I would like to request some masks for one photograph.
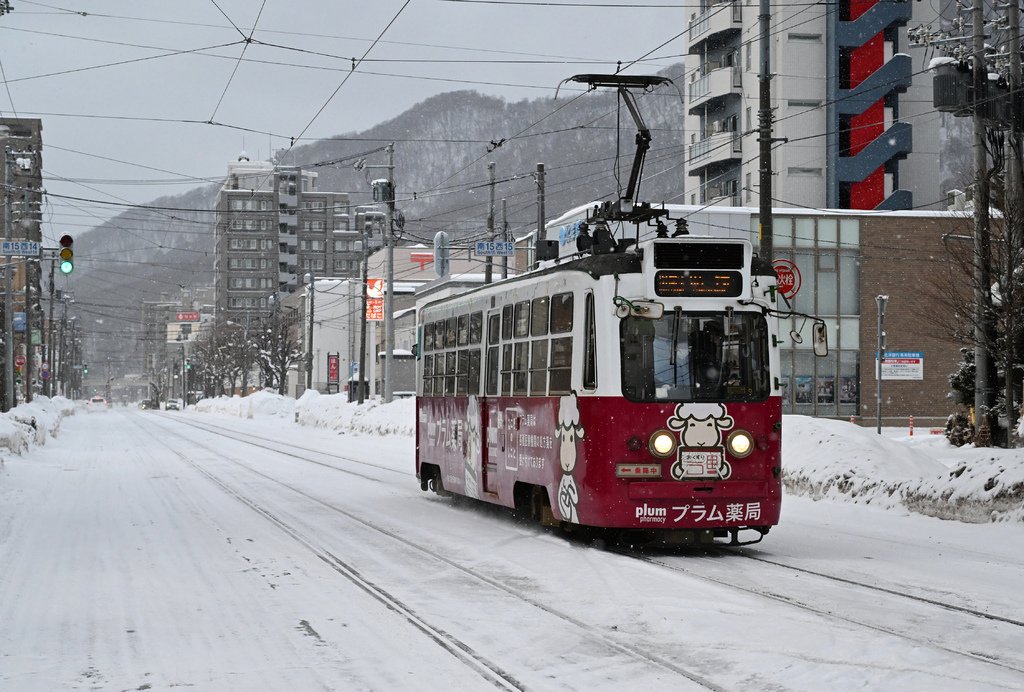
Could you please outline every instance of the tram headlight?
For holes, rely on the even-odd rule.
[[[666,458],[670,456],[675,452],[677,444],[676,436],[667,430],[658,430],[650,436],[648,447],[650,452],[655,456],[661,458]]]
[[[744,430],[735,430],[727,437],[727,448],[732,455],[738,458],[742,458],[751,454],[754,448],[754,442],[751,434]]]

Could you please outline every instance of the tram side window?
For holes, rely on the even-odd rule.
[[[506,341],[511,340],[513,328],[513,305],[507,305],[502,308],[501,327],[501,339]]]
[[[596,351],[597,347],[594,298],[592,293],[587,293],[585,301],[584,342],[583,387],[587,389],[596,389],[597,383]]]
[[[469,361],[470,352],[467,350],[459,350],[457,354],[456,394],[461,395],[465,395],[469,393],[468,385],[469,377]]]
[[[469,315],[464,314],[459,316],[457,319],[457,346],[464,346],[469,344]]]
[[[450,317],[445,322],[445,337],[444,344],[445,348],[454,348],[457,344],[457,317]]]
[[[514,309],[514,337],[526,337],[529,335],[530,319],[530,301],[522,301],[515,304]]]
[[[469,344],[473,345],[480,344],[482,339],[483,316],[481,312],[474,312],[469,315]]]
[[[474,395],[479,394],[480,386],[480,365],[481,355],[480,350],[469,350],[468,378],[467,385],[467,390],[469,394]]]
[[[457,355],[455,351],[445,353],[446,363],[444,385],[444,394],[453,396],[456,392],[457,366]]]
[[[572,332],[573,322],[573,293],[561,293],[553,296],[551,302],[550,331],[553,334]]]
[[[425,355],[422,360],[422,392],[424,396],[431,396],[433,391],[433,355]]]
[[[501,371],[502,373],[501,384],[502,382],[501,391],[503,395],[508,396],[513,392],[511,387],[512,379],[513,346],[509,343],[502,345],[502,360]]]
[[[429,351],[434,349],[434,323],[426,323],[424,326],[424,351]]]
[[[532,302],[530,332],[532,336],[545,336],[548,332],[548,324],[550,299],[546,297],[535,298]]]
[[[485,394],[490,395],[497,395],[498,391],[500,365],[499,356],[500,350],[498,345],[500,336],[500,314],[488,315],[487,341],[488,345],[487,352],[486,367]]]
[[[572,337],[551,339],[549,395],[562,395],[569,394],[571,389],[572,339]]]
[[[514,344],[514,351],[512,393],[513,395],[522,396],[528,395],[528,377],[529,355],[530,342],[520,342]]]
[[[532,353],[530,369],[530,395],[537,395],[542,396],[547,393],[548,365],[548,339],[540,339],[531,342],[531,349]]]

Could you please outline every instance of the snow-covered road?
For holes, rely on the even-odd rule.
[[[514,521],[507,513],[421,493],[413,475],[413,442],[408,437],[369,437],[296,426],[288,421],[118,409],[66,419],[61,436],[0,468],[0,690],[100,689],[306,690],[647,689],[796,690],[845,689],[1024,689],[1024,610],[1017,593],[1024,582],[1024,528],[1017,524],[970,525],[838,503],[786,498],[782,523],[758,547],[619,555]]]

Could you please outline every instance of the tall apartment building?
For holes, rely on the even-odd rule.
[[[886,0],[839,0],[833,3],[772,3],[771,29],[772,106],[774,111],[774,137],[787,140],[773,145],[773,206],[875,209],[943,208],[938,148],[940,116],[931,105],[931,74],[923,69],[914,74],[910,56],[900,52],[906,46],[905,29],[913,11],[935,12],[924,4]],[[701,9],[691,16],[688,26],[688,82],[686,86],[687,203],[756,206],[759,201],[758,119],[759,103],[759,8],[757,0],[702,1]]]
[[[250,161],[243,153],[236,162],[229,164],[228,173],[217,200],[215,286],[217,319],[240,319],[242,315],[256,317],[269,312],[271,295],[293,293],[303,284],[305,274],[311,272],[316,278],[360,276],[361,235],[350,217],[349,197],[346,193],[322,191],[317,188],[318,173],[298,167],[277,166],[271,163]]]

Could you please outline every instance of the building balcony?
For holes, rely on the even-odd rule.
[[[279,213],[279,224],[292,228],[297,227],[298,223],[298,215],[291,213]]]
[[[702,50],[702,43],[710,39],[715,39],[725,42],[729,39],[729,34],[738,34],[742,29],[742,6],[735,0],[729,2],[722,2],[711,6],[690,20],[688,27],[688,52],[692,54],[700,54]]]
[[[698,114],[701,107],[716,99],[722,99],[730,95],[740,95],[742,91],[742,72],[738,66],[727,66],[711,70],[701,77],[688,85],[688,113],[693,114]]]
[[[298,247],[298,239],[294,229],[288,229],[290,230],[286,233],[279,234],[279,243],[284,245],[293,250]]]
[[[283,271],[279,271],[279,279],[278,277],[279,284],[293,285],[297,284],[298,278],[296,273],[292,272]]]
[[[720,132],[705,138],[689,146],[688,150],[687,167],[690,175],[699,175],[703,169],[712,166],[729,166],[734,165],[741,159],[742,147],[741,139],[738,132]]]
[[[281,191],[278,196],[278,201],[280,205],[289,207],[290,208],[295,208],[298,202],[296,194],[288,194]]]
[[[293,251],[283,251],[278,253],[278,261],[285,264],[293,266],[297,263],[297,254]]]

